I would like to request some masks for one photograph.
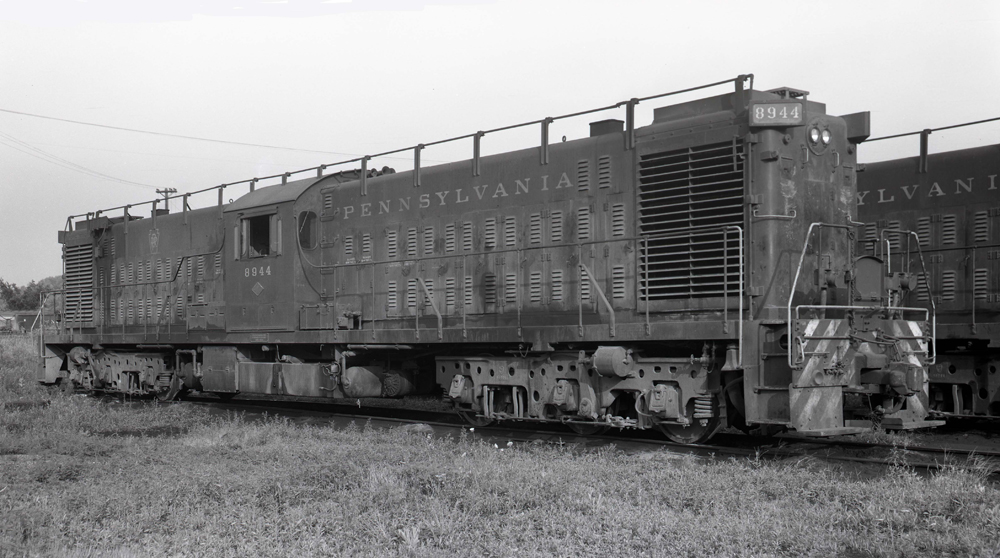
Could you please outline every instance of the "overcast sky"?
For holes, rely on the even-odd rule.
[[[743,2],[723,0],[693,2],[444,0],[406,2],[399,0],[145,2],[81,1],[39,2],[0,0],[0,278],[19,284],[62,273],[57,233],[69,215],[153,199],[156,188],[175,188],[182,192],[289,171],[549,116],[563,114],[753,73],[757,90],[786,86],[807,90],[834,115],[870,110],[874,137],[1000,116],[1000,1]],[[932,152],[1000,142],[1000,125],[990,124],[932,135]],[[916,154],[917,138],[863,144],[859,157],[865,162]],[[490,136],[483,140],[484,153],[527,147],[538,142],[537,128]],[[470,158],[471,141],[425,150],[424,164]],[[552,136],[584,137],[589,120],[624,117],[621,110],[554,125]],[[653,108],[667,102],[652,101],[639,106],[638,125],[649,124]],[[413,166],[405,155],[378,161],[401,170]],[[152,132],[142,133],[71,123],[67,120]],[[254,146],[183,139],[164,134],[237,142]],[[234,198],[246,191],[234,188],[225,195]]]

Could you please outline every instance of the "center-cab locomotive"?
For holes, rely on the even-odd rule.
[[[592,122],[588,138],[549,144],[549,118],[540,120],[541,144],[518,151],[480,157],[481,132],[472,135],[473,158],[459,162],[421,168],[417,145],[413,172],[370,172],[364,157],[361,170],[326,174],[322,166],[309,178],[254,190],[230,203],[202,209],[165,212],[154,204],[149,216],[88,214],[60,234],[65,260],[61,331],[44,339],[40,381],[94,389],[172,397],[188,388],[218,394],[349,399],[439,392],[474,425],[504,419],[563,422],[581,434],[613,427],[658,428],[676,442],[703,442],[724,425],[785,427],[804,435],[835,435],[870,428],[873,420],[893,429],[927,426],[927,365],[933,342],[926,312],[892,306],[901,282],[875,257],[855,255],[856,146],[868,136],[868,113],[836,118],[801,90],[747,90],[741,75],[730,93],[658,108],[649,126],[633,126],[636,99],[623,103],[627,119]]]

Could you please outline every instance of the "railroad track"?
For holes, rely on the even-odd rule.
[[[532,423],[508,422],[471,428],[454,412],[428,411],[399,408],[288,401],[241,399],[222,401],[212,397],[188,397],[184,403],[209,406],[218,409],[270,413],[293,418],[302,417],[313,423],[327,419],[331,422],[364,421],[387,427],[426,424],[438,435],[452,435],[464,429],[474,436],[497,445],[534,443],[573,444],[595,447],[613,444],[625,453],[640,453],[662,450],[708,458],[721,456],[771,460],[784,460],[796,458],[815,458],[836,462],[888,467],[904,467],[926,472],[952,467],[974,467],[994,476],[1000,474],[1000,451],[928,445],[863,441],[849,438],[806,438],[783,435],[771,437],[760,437],[723,433],[716,436],[711,444],[684,445],[660,438],[655,431],[624,430],[602,435],[582,436],[559,427]]]

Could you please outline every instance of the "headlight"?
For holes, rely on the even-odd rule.
[[[809,130],[809,137],[810,141],[814,144],[818,143],[820,139],[820,132],[818,128],[814,127]]]
[[[832,134],[831,133],[828,129],[824,129],[821,134],[822,143],[825,145],[829,145],[830,142],[832,138]]]

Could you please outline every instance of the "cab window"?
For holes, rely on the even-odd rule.
[[[317,236],[316,232],[317,224],[317,218],[316,213],[309,211],[304,211],[299,214],[298,227],[298,238],[300,246],[304,249],[312,249],[316,247],[316,242]]]
[[[280,254],[280,219],[274,214],[242,218],[240,221],[239,236],[240,258],[255,258],[271,256]]]

